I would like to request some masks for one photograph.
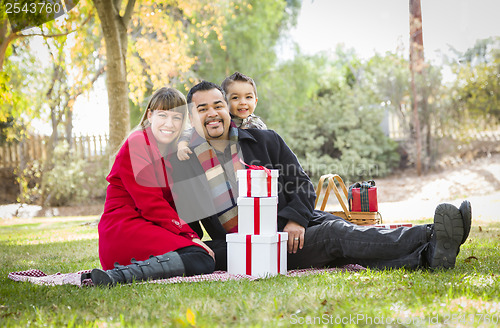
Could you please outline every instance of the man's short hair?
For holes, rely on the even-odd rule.
[[[230,84],[236,81],[245,82],[251,84],[254,90],[255,96],[256,98],[257,96],[257,91],[256,84],[252,78],[241,73],[236,71],[235,73],[234,73],[230,76],[225,78],[223,82],[222,81],[221,86],[226,93]]]
[[[187,98],[188,107],[189,113],[191,113],[192,105],[192,98],[195,93],[199,91],[206,91],[214,89],[216,89],[220,91],[223,97],[227,104],[227,102],[226,95],[223,89],[218,85],[212,82],[209,82],[204,80],[191,88],[188,93]]]

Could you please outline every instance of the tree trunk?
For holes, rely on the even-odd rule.
[[[121,0],[93,0],[100,20],[106,47],[106,80],[108,97],[109,115],[109,127],[110,135],[108,147],[111,154],[116,152],[121,142],[128,135],[130,123],[128,95],[128,88],[126,64],[127,48],[128,37],[127,36],[127,26],[131,16],[135,4],[135,0],[128,0],[124,15],[120,17],[120,12]]]
[[[417,91],[415,80],[415,73],[421,73],[424,65],[424,54],[423,41],[422,24],[421,5],[420,0],[409,0],[410,18],[410,59],[411,81],[413,104],[414,123],[415,131],[416,155],[416,164],[417,174],[420,176],[422,172],[422,148],[421,136],[418,107],[420,100]]]
[[[4,18],[0,18],[0,71],[3,71],[3,65],[7,48],[10,43],[11,42],[17,38],[16,34],[12,33],[8,34],[8,19],[6,14]]]
[[[66,107],[65,112],[66,110],[65,116],[66,120],[65,124],[65,128],[66,140],[68,144],[70,149],[72,149],[72,140],[73,120],[73,106],[69,107]]]

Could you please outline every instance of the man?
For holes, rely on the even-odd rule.
[[[278,230],[288,232],[288,268],[324,267],[348,263],[353,263],[376,268],[420,267],[441,268],[453,268],[459,249],[469,234],[471,222],[471,209],[469,201],[464,201],[459,209],[449,204],[442,204],[437,207],[434,218],[434,224],[416,226],[411,228],[385,229],[358,226],[325,212],[314,210],[315,193],[312,183],[301,167],[296,157],[277,133],[271,130],[239,129],[231,125],[228,107],[223,90],[216,84],[204,81],[190,89],[187,97],[191,121],[196,131],[190,143],[194,156],[182,163],[173,161],[174,171],[174,191],[179,194],[179,199],[189,199],[191,203],[177,206],[180,217],[199,219],[213,241],[206,243],[215,250],[216,258],[216,269],[225,269],[225,233],[237,231],[237,209],[236,204],[237,192],[235,170],[244,168],[239,159],[250,165],[260,165],[272,169],[279,169]],[[203,232],[198,222],[191,222],[191,227],[201,236]]]

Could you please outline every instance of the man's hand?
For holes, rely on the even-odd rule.
[[[178,159],[182,161],[190,159],[189,158],[189,154],[192,154],[192,151],[189,149],[188,144],[187,142],[183,141],[181,141],[180,143],[179,141],[177,155]]]
[[[303,249],[304,240],[305,228],[299,224],[293,221],[289,220],[285,227],[283,231],[288,233],[288,253],[296,253],[298,249]]]
[[[193,240],[192,238],[192,242],[196,243],[203,247],[209,254],[214,260],[215,262],[215,256],[213,250],[210,248],[203,242],[198,238],[194,238]]]

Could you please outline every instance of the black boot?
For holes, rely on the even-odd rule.
[[[432,234],[429,247],[426,254],[428,262],[430,268],[434,269],[441,268],[453,268],[455,265],[456,258],[461,244],[464,237],[464,222],[461,214],[458,208],[450,204],[440,204],[436,209],[434,218],[434,222]]]
[[[464,236],[464,224],[459,209],[450,204],[440,204],[436,209],[434,216],[434,222],[432,234],[428,250],[426,254],[427,260],[431,269],[436,269],[441,268],[450,269],[454,268],[458,252]]]
[[[176,252],[171,252],[158,256],[151,256],[148,260],[142,261],[131,260],[132,264],[125,266],[115,263],[115,269],[105,271],[100,269],[93,269],[90,275],[94,285],[103,286],[113,286],[119,283],[131,283],[134,281],[139,281],[169,278],[169,277],[183,275],[185,271],[184,265],[178,253]]]
[[[459,209],[462,217],[464,228],[464,235],[462,240],[461,243],[462,244],[465,242],[469,235],[471,227],[472,215],[471,205],[469,201],[468,200],[464,200],[461,204]]]

